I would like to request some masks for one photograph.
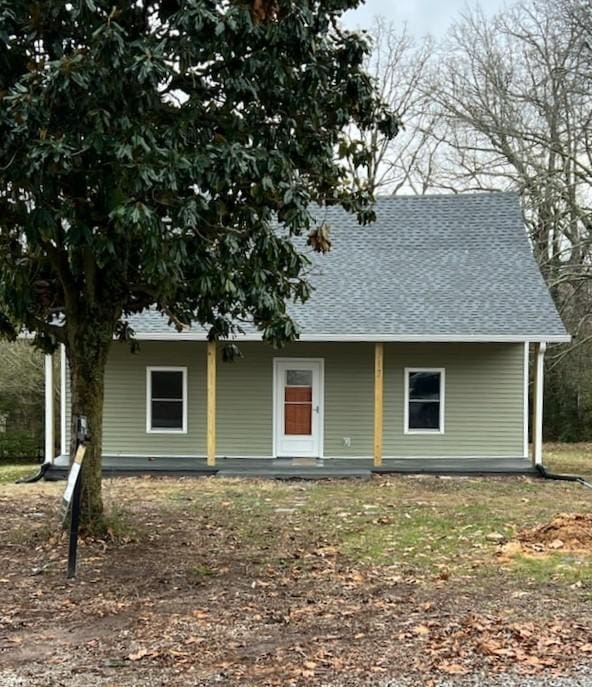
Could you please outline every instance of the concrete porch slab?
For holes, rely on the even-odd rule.
[[[353,459],[251,458],[218,458],[215,468],[208,466],[204,457],[180,457],[104,456],[103,461],[103,473],[110,476],[142,474],[155,474],[179,476],[223,476],[286,479],[369,478],[371,474],[423,474],[446,475],[538,475],[528,459],[520,457],[496,458],[423,458],[413,457],[384,459],[382,467],[375,468],[372,459]],[[61,461],[62,465],[54,465],[49,473],[48,478],[58,478],[66,474],[67,466]]]

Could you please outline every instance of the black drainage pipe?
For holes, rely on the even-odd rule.
[[[45,477],[45,475],[51,467],[53,465],[49,462],[44,462],[40,467],[39,471],[37,474],[30,477],[18,479],[15,484],[32,483],[39,481]]]
[[[580,484],[585,487],[592,489],[592,484],[580,476],[571,474],[559,473],[554,473],[549,471],[542,465],[537,464],[535,467],[542,477],[546,479],[576,482]]]

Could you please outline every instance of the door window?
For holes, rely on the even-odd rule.
[[[310,436],[312,432],[312,410],[313,374],[311,370],[287,369],[286,373],[284,389],[284,435]]]

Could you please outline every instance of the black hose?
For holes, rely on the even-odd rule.
[[[33,483],[39,481],[44,478],[45,475],[50,468],[52,464],[49,462],[44,462],[40,467],[39,471],[37,474],[27,478],[23,478],[16,481],[16,484],[29,483]]]
[[[536,464],[536,468],[543,478],[547,479],[556,480],[575,482],[580,484],[585,487],[592,489],[592,484],[580,476],[571,474],[559,473],[554,473],[549,471],[542,465]]]

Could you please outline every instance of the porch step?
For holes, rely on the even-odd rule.
[[[366,469],[331,469],[326,467],[306,468],[295,469],[292,467],[279,468],[270,466],[269,468],[222,468],[218,470],[216,477],[223,477],[263,478],[285,480],[309,480],[350,478],[357,479],[370,479],[372,474],[370,470]]]

